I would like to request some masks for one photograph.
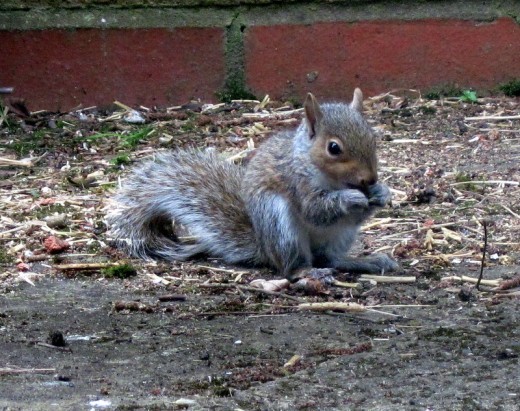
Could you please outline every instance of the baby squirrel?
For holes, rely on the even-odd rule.
[[[276,134],[258,148],[247,166],[232,165],[211,151],[183,150],[158,155],[152,160],[146,161],[131,173],[115,198],[116,203],[106,218],[112,237],[133,256],[145,258],[155,257],[168,260],[183,260],[202,255],[220,258],[230,264],[274,267],[291,281],[317,272],[316,268],[354,272],[378,273],[397,269],[397,263],[384,253],[354,258],[346,255],[355,239],[360,226],[375,210],[386,205],[391,199],[390,189],[377,181],[376,137],[362,115],[362,91],[356,88],[351,104],[319,104],[310,92],[304,104],[305,117],[297,129]],[[179,237],[187,231],[196,240],[189,242]]]

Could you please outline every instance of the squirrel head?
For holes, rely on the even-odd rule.
[[[367,194],[369,186],[375,184],[378,178],[377,173],[376,141],[373,131],[362,115],[362,109],[363,95],[360,89],[356,87],[351,104],[334,103],[320,105],[314,96],[310,92],[307,96],[304,106],[308,136],[311,142],[309,153],[313,165],[319,169],[322,175],[331,186],[336,189],[355,188]]]

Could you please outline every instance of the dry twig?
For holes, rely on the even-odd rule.
[[[283,293],[274,291],[266,290],[259,288],[244,285],[234,284],[211,283],[209,284],[200,284],[199,286],[203,288],[236,288],[237,290],[248,291],[257,293],[270,295],[284,298],[299,302],[303,302],[300,298],[296,297]]]
[[[476,284],[476,289],[479,290],[479,287],[482,280],[484,267],[485,265],[485,258],[487,250],[488,240],[488,224],[487,220],[483,220],[482,225],[483,225],[484,233],[484,243],[482,252],[482,256],[479,275],[478,280]]]
[[[53,368],[17,368],[3,367],[5,368],[0,368],[0,375],[6,375],[27,374],[44,374],[55,373],[57,369]]]
[[[467,276],[449,276],[441,278],[441,281],[449,281],[466,282],[475,284],[478,282],[478,278],[471,277]],[[501,280],[486,280],[484,279],[479,282],[483,285],[492,286],[492,287],[496,287],[500,286],[501,282]]]
[[[240,270],[228,269],[215,267],[203,265],[195,265],[195,267],[200,268],[206,269],[218,272],[223,272],[233,274],[246,274],[250,272],[246,271],[242,271]]]
[[[371,275],[365,274],[359,277],[359,281],[374,281],[380,283],[412,283],[416,281],[416,276],[391,276],[375,275]]]
[[[472,180],[468,182],[459,182],[451,183],[450,186],[455,186],[471,184],[488,184],[507,185],[511,185],[516,186],[520,185],[520,182],[516,181],[498,180],[484,180],[480,181],[476,180]]]
[[[464,221],[460,221],[458,222],[453,222],[437,224],[421,227],[414,229],[409,230],[381,237],[384,240],[400,236],[404,234],[417,233],[424,231],[429,231],[427,230],[438,228],[452,226],[457,225],[463,222]]]
[[[40,346],[44,347],[66,352],[72,352],[72,350],[68,347],[63,347],[50,344],[42,342],[38,342],[37,345]]]
[[[120,265],[119,263],[73,263],[69,264],[64,264],[54,265],[54,268],[61,270],[96,270],[105,268],[116,267]]]
[[[510,213],[513,216],[518,219],[520,219],[520,215],[511,210],[511,209],[503,204],[500,204],[500,206]]]
[[[516,297],[520,297],[520,291],[518,291],[514,292],[502,293],[494,295],[493,298],[499,298]]]
[[[513,288],[520,287],[520,275],[516,275],[516,276],[508,280],[504,280],[497,288],[497,290],[507,290]]]
[[[243,116],[245,118],[257,120],[268,119],[283,119],[295,115],[299,114],[303,112],[303,108],[298,109],[268,113],[244,113]]]
[[[334,279],[332,283],[335,286],[345,288],[358,288],[362,285],[359,283],[355,282],[355,283],[339,281]]]
[[[471,117],[467,117],[466,116],[465,121],[469,121],[494,120],[498,121],[511,120],[516,120],[520,119],[520,115],[515,115],[513,116],[485,116]]]
[[[350,302],[321,302],[316,303],[302,303],[298,305],[299,310],[318,311],[327,311],[331,310],[351,312],[366,312],[368,309],[364,306],[356,303]]]
[[[282,315],[286,315],[286,313],[274,313],[267,311],[261,312],[263,311],[206,311],[208,312],[195,313],[192,315],[197,317],[202,316],[251,316],[266,315],[273,316]]]
[[[16,160],[8,158],[0,157],[0,166],[12,166],[33,167],[39,161],[47,155],[49,153],[44,153],[44,154],[38,157],[30,157],[19,160]]]
[[[319,302],[315,303],[302,303],[298,305],[298,309],[306,311],[315,311],[319,312],[330,311],[334,311],[353,312],[358,313],[370,311],[386,315],[398,317],[399,315],[378,310],[368,307],[352,302]]]

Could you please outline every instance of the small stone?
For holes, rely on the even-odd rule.
[[[122,118],[126,122],[134,124],[141,124],[145,123],[145,118],[138,111],[134,110],[132,110]]]
[[[58,347],[65,347],[67,344],[62,332],[58,331],[53,331],[49,333],[49,336],[48,340],[51,345]]]
[[[187,407],[192,406],[197,404],[196,401],[189,399],[184,398],[180,398],[174,402],[175,405],[180,406]]]
[[[48,216],[44,218],[44,220],[49,228],[63,228],[67,226],[67,218],[66,214],[53,214],[55,215]]]
[[[44,246],[49,253],[53,254],[61,252],[70,247],[69,243],[54,236],[48,236],[44,241]]]
[[[318,77],[319,73],[318,71],[314,71],[307,73],[306,78],[307,78],[307,82],[311,83],[315,81]]]
[[[41,191],[42,196],[46,197],[50,197],[52,194],[53,193],[51,188],[47,187],[42,187],[40,191]]]
[[[464,287],[462,288],[461,288],[458,294],[459,299],[464,302],[469,302],[477,299],[473,288]]]

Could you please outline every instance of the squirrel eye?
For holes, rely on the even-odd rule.
[[[332,141],[328,143],[328,145],[327,149],[330,155],[336,156],[340,155],[342,152],[342,150],[340,146],[337,142],[333,141]]]

